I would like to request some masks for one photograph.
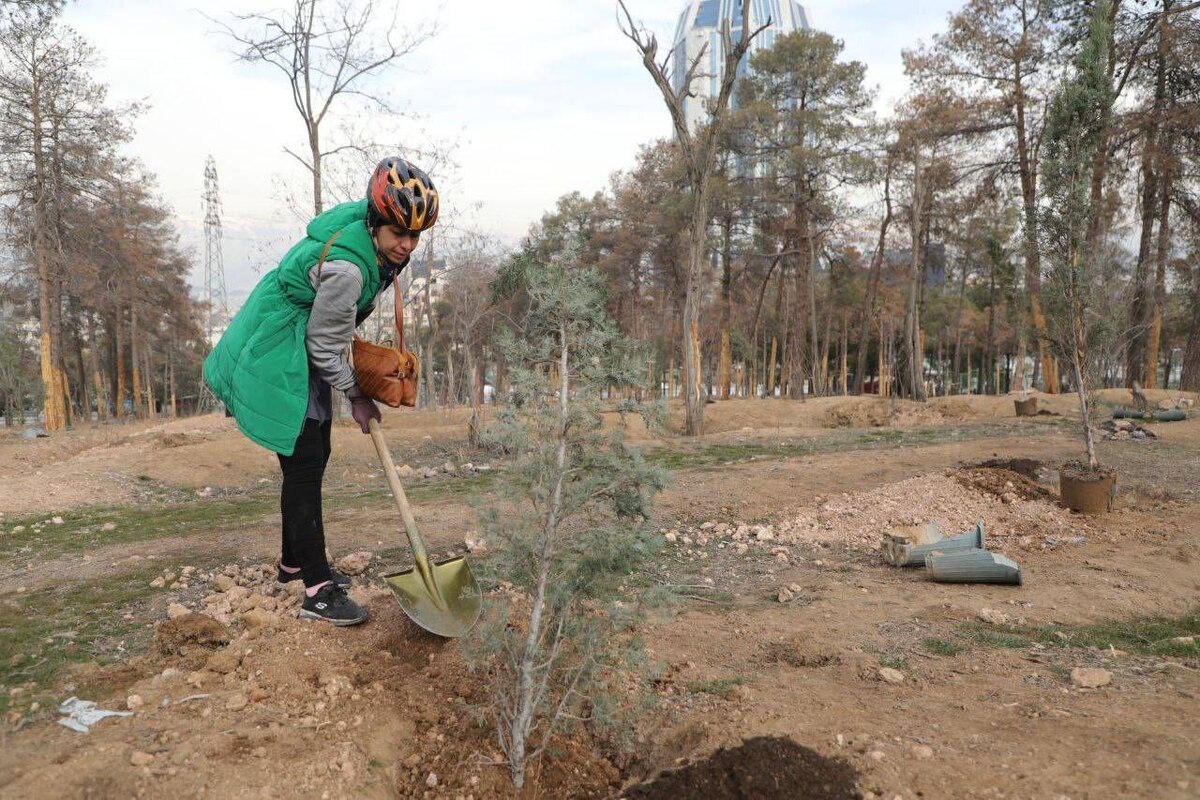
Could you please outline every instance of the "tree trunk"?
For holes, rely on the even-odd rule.
[[[994,266],[990,271],[991,302],[989,306],[986,348],[989,374],[989,393],[998,395],[998,382],[995,376],[998,362],[995,335],[995,293]]]
[[[803,294],[805,287],[799,274],[794,276],[796,292],[789,305],[792,310],[790,314],[788,352],[788,391],[791,398],[804,401],[806,397],[806,378],[809,384],[808,390],[812,391],[812,371],[805,362],[807,350],[806,318],[807,299]]]
[[[172,418],[178,418],[179,412],[177,394],[177,386],[174,354],[173,351],[169,357],[169,379],[170,413]]]
[[[444,405],[450,408],[458,407],[458,390],[454,360],[454,350],[453,343],[448,342],[446,346],[447,375],[446,386],[444,393],[445,400]]]
[[[77,384],[79,395],[79,406],[85,420],[90,421],[90,409],[91,405],[88,388],[88,373],[84,350],[84,346],[78,325],[72,325],[72,338],[75,349]]]
[[[840,346],[839,367],[839,372],[840,392],[843,397],[849,395],[848,379],[848,320],[844,315],[842,320]]]
[[[710,170],[706,168],[692,171],[694,192],[690,223],[687,273],[682,325],[684,344],[684,365],[685,436],[698,436],[703,433],[705,401],[701,375],[702,351],[699,329],[707,232]],[[712,155],[705,153],[704,160],[709,160]]]
[[[860,324],[854,383],[854,393],[862,393],[867,370],[866,368],[868,352],[869,334],[874,313],[883,259],[887,233],[893,218],[890,190],[891,167],[890,163],[885,179],[885,212],[880,225],[876,248],[871,261],[868,288],[860,307],[859,320]]]
[[[130,304],[130,328],[129,332],[130,344],[130,357],[132,365],[133,410],[135,416],[141,417],[143,405],[141,371],[141,354],[139,344],[136,304]]]
[[[118,308],[116,312],[116,319],[114,329],[115,366],[116,370],[115,393],[116,416],[123,419],[126,415],[125,402],[127,390],[124,327],[124,313],[123,309]]]
[[[815,240],[813,236],[811,216],[805,211],[805,238],[807,246],[808,256],[803,279],[803,289],[807,302],[811,340],[809,344],[810,360],[810,367],[809,371],[813,385],[813,393],[823,395],[827,393],[825,376],[827,366],[821,358],[816,297],[816,255]]]
[[[144,394],[147,406],[147,410],[146,414],[147,418],[152,419],[157,416],[157,400],[154,388],[153,381],[154,372],[153,367],[153,352],[151,343],[147,343],[144,354],[145,363],[143,373],[146,381]]]
[[[482,401],[482,364],[476,362],[472,348],[469,343],[465,345],[466,368],[470,381],[469,395],[471,414],[468,425],[468,442],[471,447],[478,447],[481,423],[480,416],[480,405]]]
[[[785,288],[785,271],[780,270],[776,292],[773,326],[770,349],[770,355],[768,360],[767,397],[775,397],[779,345],[778,332],[781,326],[781,321]]]
[[[88,368],[91,373],[94,387],[97,409],[97,415],[98,421],[103,421],[109,418],[108,398],[101,372],[99,363],[98,344],[99,340],[94,316],[89,315],[88,325],[89,329],[88,336],[90,344],[88,351]]]
[[[315,121],[309,121],[308,124],[312,171],[314,215],[320,215],[323,210],[322,171],[319,126]]]
[[[1046,319],[1041,307],[1040,298],[1041,283],[1037,220],[1037,165],[1032,154],[1032,148],[1026,122],[1026,97],[1024,89],[1023,63],[1019,59],[1014,66],[1014,95],[1019,172],[1022,192],[1023,222],[1023,238],[1025,265],[1025,279],[1030,318],[1032,322],[1038,351],[1038,358],[1047,393],[1057,393],[1057,369],[1050,350]]]
[[[923,173],[918,156],[914,158],[914,183],[910,214],[911,251],[908,294],[905,317],[904,352],[907,367],[905,378],[909,396],[918,401],[925,400],[920,361],[921,355],[918,341],[920,328],[918,296],[920,291],[922,258],[921,249],[921,234],[925,189]]]
[[[1193,264],[1191,268],[1190,314],[1191,320],[1188,337],[1186,342],[1181,365],[1180,390],[1200,392],[1200,265]]]
[[[1149,329],[1147,334],[1144,371],[1145,381],[1142,388],[1151,389],[1158,388],[1158,366],[1162,341],[1163,313],[1167,302],[1166,281],[1166,272],[1170,243],[1171,174],[1169,168],[1165,166],[1160,172],[1161,181],[1158,237],[1156,249],[1156,269]],[[1169,366],[1167,373],[1164,377],[1164,389],[1170,381]]]
[[[1134,276],[1134,293],[1131,315],[1132,333],[1127,351],[1126,386],[1133,386],[1135,381],[1148,389],[1156,379],[1147,368],[1149,363],[1148,339],[1154,313],[1155,297],[1155,284],[1151,276],[1151,250],[1156,214],[1160,212],[1158,192],[1165,188],[1160,180],[1161,167],[1160,134],[1166,102],[1166,12],[1170,10],[1171,0],[1163,0],[1163,13],[1160,18],[1155,61],[1155,86],[1153,100],[1141,140],[1142,150],[1141,164],[1142,186],[1139,247]],[[1169,208],[1169,196],[1163,200]]]
[[[731,249],[732,227],[732,219],[727,217],[723,224],[721,302],[721,339],[718,370],[719,399],[730,400],[732,369],[731,334],[730,335],[731,316],[732,253]]]
[[[426,250],[427,266],[427,272],[423,289],[424,302],[428,331],[425,342],[426,346],[423,360],[426,376],[426,396],[429,408],[436,409],[438,404],[435,383],[434,356],[434,345],[437,334],[436,322],[432,310],[431,293],[432,271],[434,267],[434,238],[431,233],[428,238],[429,243]]]
[[[1146,339],[1150,323],[1153,289],[1150,275],[1151,247],[1158,197],[1159,181],[1154,169],[1152,153],[1154,144],[1149,138],[1144,144],[1142,163],[1143,189],[1141,200],[1141,228],[1136,266],[1133,280],[1134,294],[1131,309],[1131,336],[1127,352],[1126,375],[1126,386],[1132,386],[1134,382],[1146,386],[1148,382],[1145,370],[1147,358]],[[1153,128],[1147,134],[1148,138],[1153,136]]]

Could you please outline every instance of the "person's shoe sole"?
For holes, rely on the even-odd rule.
[[[339,627],[344,627],[356,625],[365,622],[369,618],[369,614],[365,614],[359,618],[345,620],[329,618],[302,608],[298,614],[298,618],[305,619],[310,619],[328,622]]]

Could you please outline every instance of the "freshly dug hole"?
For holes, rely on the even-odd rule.
[[[706,759],[661,775],[652,781],[632,788],[622,795],[630,800],[679,800],[683,798],[703,798],[707,800],[859,800],[861,795],[857,788],[857,772],[847,762],[826,757],[787,738],[773,737],[758,737],[747,740],[738,748],[718,750]]]
[[[956,470],[953,474],[954,478],[964,487],[1002,500],[1014,498],[1025,501],[1036,501],[1055,502],[1054,494],[1022,473],[1005,468],[982,467]]]
[[[1044,466],[1042,461],[1030,458],[1012,458],[1006,459],[996,458],[986,460],[976,463],[965,465],[969,468],[982,468],[1007,470],[1021,475],[1033,481],[1037,481],[1039,473]]]

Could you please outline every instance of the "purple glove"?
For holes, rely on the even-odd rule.
[[[372,399],[361,392],[356,387],[346,394],[351,403],[351,413],[355,422],[359,424],[361,431],[365,434],[369,433],[369,421],[374,418],[377,422],[381,420],[381,414],[378,407]]]

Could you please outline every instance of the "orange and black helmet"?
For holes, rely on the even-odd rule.
[[[439,195],[433,183],[425,172],[400,157],[389,157],[381,161],[372,174],[367,189],[368,211],[368,224],[372,227],[393,224],[415,232],[426,230],[435,224],[439,211]]]

